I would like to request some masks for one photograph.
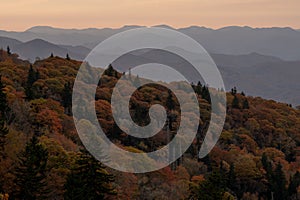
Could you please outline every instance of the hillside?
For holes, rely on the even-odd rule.
[[[122,173],[108,168],[100,167],[103,173],[113,175],[114,179],[109,178],[102,193],[108,199],[209,199],[206,194],[211,194],[210,199],[271,199],[271,194],[277,199],[295,199],[300,196],[300,111],[286,104],[257,97],[248,96],[234,89],[227,96],[227,116],[223,131],[218,143],[208,156],[202,159],[198,159],[198,151],[201,146],[210,117],[210,99],[207,93],[207,87],[200,85],[193,85],[196,92],[200,107],[201,118],[197,135],[192,145],[182,157],[169,166],[158,171],[141,174]],[[0,193],[9,195],[11,199],[18,199],[23,192],[33,191],[33,195],[40,197],[44,190],[47,199],[70,199],[73,191],[91,195],[95,193],[86,193],[75,189],[85,187],[83,181],[92,180],[88,174],[80,174],[80,180],[76,170],[81,161],[88,157],[88,153],[80,151],[83,147],[77,134],[72,117],[70,99],[73,81],[82,62],[55,56],[39,60],[32,65],[27,61],[19,60],[16,54],[10,54],[0,49],[0,69],[1,81],[4,85],[0,94],[0,134],[1,153],[0,162]],[[164,129],[155,136],[149,139],[139,139],[129,136],[117,127],[111,114],[110,99],[113,87],[122,74],[117,72],[112,69],[108,69],[99,84],[95,98],[95,104],[98,121],[111,141],[125,149],[135,152],[149,152],[162,147],[166,144],[165,136],[168,132]],[[139,124],[147,124],[149,107],[155,102],[164,105],[175,118],[170,127],[171,134],[176,134],[176,128],[181,121],[177,119],[180,112],[175,96],[169,95],[168,90],[156,85],[145,85],[135,92],[131,99],[131,116]],[[36,183],[26,181],[26,177],[34,176],[29,172],[25,170],[28,165],[25,161],[36,155],[34,151],[29,151],[34,137],[38,139],[39,149],[47,149],[46,163],[36,170],[43,170],[36,174]],[[98,180],[92,183],[101,185],[103,180]],[[174,82],[174,87],[180,87],[180,83]],[[168,106],[170,99],[173,104],[172,109]],[[133,166],[140,163],[134,161]],[[83,166],[83,170],[90,170]],[[113,192],[107,188],[114,188]],[[37,162],[34,166],[42,162]],[[39,188],[34,190],[30,188]]]

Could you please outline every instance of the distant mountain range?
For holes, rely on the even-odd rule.
[[[284,60],[300,60],[300,31],[288,27],[284,28],[258,28],[231,26],[218,29],[212,29],[204,27],[192,26],[191,27],[174,29],[186,34],[202,44],[208,51],[213,53],[234,55],[247,54],[255,52],[260,54],[278,57]],[[99,43],[113,34],[142,26],[125,26],[121,28],[114,29],[110,28],[96,29],[97,28],[81,29],[63,29],[44,26],[35,26],[23,32],[0,31],[0,36],[16,39],[23,42],[27,42],[36,39],[42,39],[51,43],[60,45],[77,46],[82,46],[91,49]],[[172,27],[165,25],[160,25],[156,27],[170,28],[173,29]]]
[[[296,105],[300,105],[300,86],[299,82],[300,72],[300,31],[289,28],[259,28],[259,29],[247,27],[227,27],[215,30],[203,27],[194,27],[176,29],[190,36],[201,43],[210,53],[219,68],[224,80],[227,91],[234,86],[250,95],[263,97],[289,103]],[[126,26],[119,29],[85,29],[81,30],[73,29],[60,29],[49,27],[34,27],[22,32],[16,32],[0,31],[0,45],[4,50],[9,45],[12,52],[19,54],[21,58],[28,59],[33,63],[37,57],[44,58],[49,57],[52,52],[55,56],[65,57],[68,53],[72,59],[83,60],[93,47],[106,38],[116,33],[126,30],[138,27],[139,26]],[[132,59],[139,63],[141,59],[145,59],[145,55],[132,55]],[[148,61],[154,60],[159,61],[159,57],[154,54],[148,57]],[[165,25],[158,27],[171,28]]]

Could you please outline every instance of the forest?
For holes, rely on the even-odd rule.
[[[183,156],[169,166],[157,171],[139,174],[119,172],[108,167],[94,158],[85,148],[77,134],[72,115],[72,88],[78,70],[83,62],[74,60],[68,55],[63,58],[51,54],[47,59],[37,59],[33,64],[28,61],[19,59],[9,48],[7,52],[0,49],[0,199],[22,199],[26,200],[47,199],[86,200],[103,199],[135,199],[139,200],[166,199],[232,200],[236,199],[251,200],[296,200],[300,198],[300,110],[291,105],[257,97],[247,96],[247,91],[238,91],[238,86],[227,93],[226,122],[217,144],[206,157],[199,159],[198,154],[211,116],[211,102],[208,87],[200,82],[191,84],[197,96],[200,107],[201,118],[197,134],[192,144]],[[155,85],[146,85],[139,88],[130,99],[130,112],[133,120],[140,125],[149,123],[148,110],[153,103],[161,103],[167,110],[173,120],[151,139],[138,139],[128,135],[116,125],[111,112],[110,100],[113,88],[122,75],[110,65],[104,72],[99,82],[95,98],[95,105],[98,121],[109,139],[114,143],[132,152],[151,152],[167,144],[166,135],[173,137],[180,122],[178,103],[175,96],[168,89]],[[132,82],[143,82],[142,78],[133,75]],[[180,83],[174,82],[174,87],[181,87]],[[82,121],[84,127],[89,121]],[[126,93],[126,88],[122,92]]]

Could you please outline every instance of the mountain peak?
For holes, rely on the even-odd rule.
[[[174,28],[168,25],[162,24],[158,25],[151,26],[154,27],[163,28],[170,29],[174,29]]]
[[[26,32],[43,32],[56,29],[56,28],[49,26],[34,26],[26,30],[24,31]]]

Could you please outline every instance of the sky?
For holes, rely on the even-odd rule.
[[[167,24],[175,28],[186,27],[193,25],[214,28],[218,28],[235,25],[240,26],[263,27],[290,27],[300,29],[300,0],[83,0],[2,0],[0,4],[0,30],[6,30],[23,31],[33,26],[44,25],[63,28],[101,28],[106,27],[117,28],[126,25],[141,25],[150,26],[162,24]]]

